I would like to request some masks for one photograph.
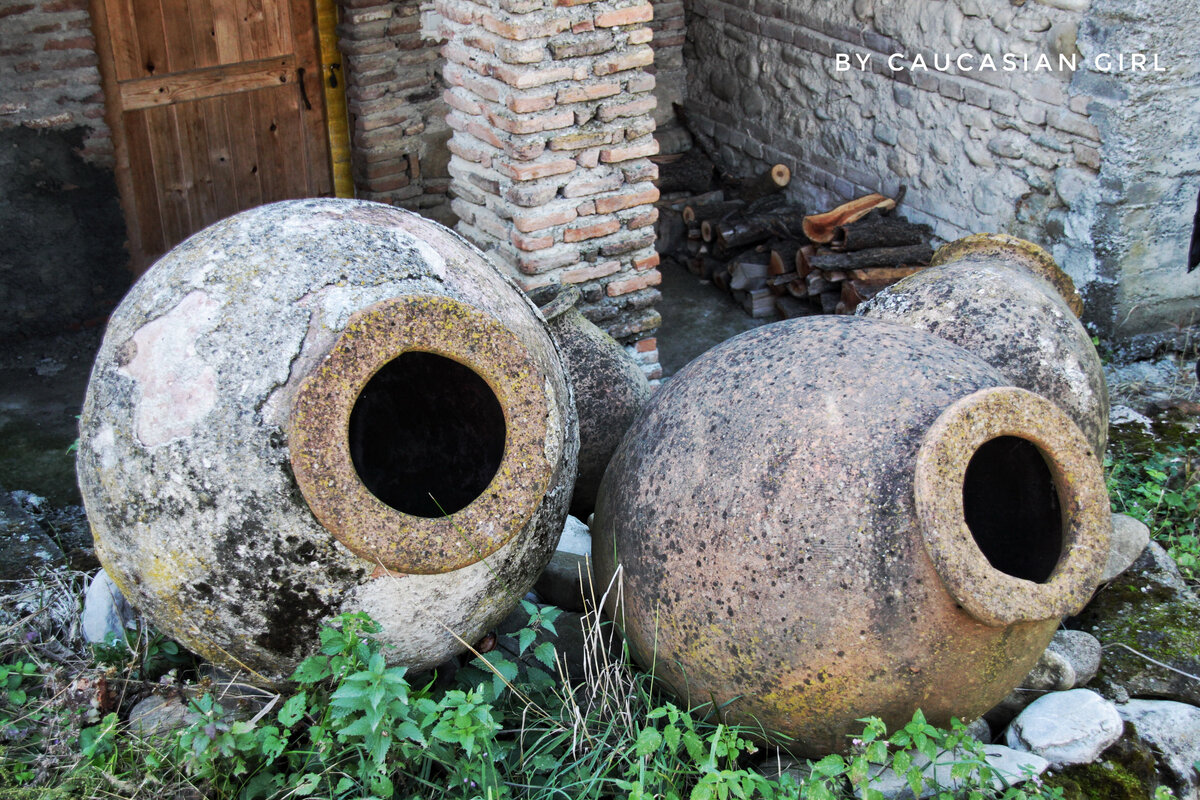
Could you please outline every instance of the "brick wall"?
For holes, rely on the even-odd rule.
[[[445,33],[445,99],[452,109],[447,119],[454,132],[450,141],[453,208],[460,220],[457,230],[495,257],[526,288],[553,282],[579,284],[583,297],[580,311],[619,340],[632,346],[654,376],[658,357],[650,338],[662,319],[652,307],[659,297],[654,229],[657,167],[646,158],[659,150],[654,138],[655,78],[645,69],[653,63],[650,3],[600,0],[438,0]]]
[[[351,130],[353,176],[358,197],[408,208],[445,224],[454,224],[447,191],[449,183],[447,142],[450,132],[444,119],[448,108],[442,98],[440,42],[422,19],[420,0],[339,0],[342,16],[337,32],[347,74],[347,101]]]
[[[783,162],[793,169],[792,193],[807,209],[823,209],[861,193],[909,187],[904,209],[910,219],[930,223],[944,240],[989,229],[1012,233],[1045,245],[1082,289],[1090,318],[1103,333],[1130,336],[1167,325],[1188,324],[1185,297],[1195,310],[1200,281],[1185,277],[1181,266],[1200,177],[1200,117],[1192,113],[1169,123],[1170,108],[1198,107],[1200,88],[1193,45],[1187,41],[1189,0],[1147,0],[1134,6],[1112,0],[1035,0],[998,4],[950,0],[919,10],[910,4],[872,0],[828,4],[813,0],[689,0],[687,99],[690,118],[736,172],[758,171],[768,163]],[[1006,52],[1020,56],[1075,57],[1080,69],[935,69],[936,56],[969,54],[965,66],[977,66],[985,53],[999,63]],[[1159,53],[1166,73],[1103,73],[1091,67],[1096,54],[1107,51]],[[1128,207],[1135,200],[1139,209],[1165,208],[1171,222],[1140,233]],[[890,70],[888,58],[899,53],[901,70]],[[923,56],[929,69],[914,69],[915,56]],[[849,59],[849,69],[838,69],[838,53]],[[1163,275],[1148,275],[1147,260]]]
[[[87,9],[87,0],[0,0],[0,88],[0,129],[21,126],[39,130],[84,128],[80,155],[86,162],[111,168],[113,155],[110,133],[103,119],[104,107],[90,18]]]

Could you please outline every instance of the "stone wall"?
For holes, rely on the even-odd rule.
[[[448,108],[442,98],[440,47],[443,43],[428,24],[422,25],[422,2],[415,0],[338,0],[342,15],[338,28],[339,46],[346,68],[346,91],[351,130],[353,176],[358,197],[404,207],[448,225],[455,223],[447,192],[449,184],[447,140],[450,134],[445,118]]]
[[[1191,0],[1012,0],[1003,4],[973,0],[932,0],[919,8],[891,0],[821,3],[814,0],[689,0],[687,107],[697,132],[708,137],[734,172],[752,172],[779,161],[793,168],[793,194],[807,209],[822,210],[860,193],[909,187],[903,210],[913,220],[930,223],[944,240],[979,231],[1004,231],[1036,241],[1051,251],[1083,291],[1090,321],[1104,334],[1128,338],[1195,321],[1200,277],[1184,275],[1184,260],[1200,176],[1200,115],[1177,113],[1200,105],[1198,65],[1188,33],[1195,8]],[[1158,54],[1160,71],[1103,72],[1098,54]]]
[[[445,32],[445,99],[452,109],[447,119],[454,132],[450,141],[453,202],[460,232],[488,252],[526,288],[554,282],[578,284],[583,294],[582,313],[618,339],[641,352],[652,376],[658,368],[652,334],[662,319],[652,307],[659,297],[654,233],[657,167],[647,159],[659,150],[654,138],[655,78],[645,70],[653,62],[651,8],[647,0],[556,0],[438,0]]]

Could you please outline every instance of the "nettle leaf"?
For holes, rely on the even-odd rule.
[[[662,735],[656,728],[648,727],[641,731],[635,743],[635,751],[638,756],[647,756],[657,751],[660,747],[663,741]]]
[[[556,662],[556,650],[553,643],[546,641],[535,648],[534,655],[540,662],[549,668],[553,669]]]
[[[827,777],[837,777],[843,774],[846,770],[846,763],[840,755],[834,754],[826,756],[819,761],[813,764],[813,770]]]
[[[304,684],[316,684],[331,675],[329,657],[317,655],[307,658],[297,667],[292,676],[292,680]]]
[[[536,640],[537,634],[532,628],[523,628],[518,633],[518,650],[519,654],[523,654],[530,645]]]
[[[360,717],[337,731],[338,736],[348,737],[353,736],[360,737],[364,737],[374,732],[376,728],[376,722],[365,717]]]
[[[307,699],[306,692],[302,691],[288,699],[281,708],[277,715],[278,721],[287,728],[294,726],[301,719],[305,712]]]

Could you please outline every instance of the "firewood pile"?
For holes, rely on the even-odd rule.
[[[871,193],[823,213],[807,216],[799,206],[787,202],[782,190],[790,183],[790,170],[781,163],[750,179],[736,180],[722,174],[699,148],[659,159],[661,201],[659,227],[660,253],[686,266],[691,273],[730,293],[756,319],[777,315],[787,318],[817,313],[848,313],[887,286],[927,266],[932,256],[930,227],[905,220],[896,210],[904,190],[894,199]],[[715,171],[723,188],[712,189]]]

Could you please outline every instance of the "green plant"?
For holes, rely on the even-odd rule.
[[[1153,537],[1161,543],[1175,560],[1184,576],[1193,582],[1200,578],[1200,438],[1193,434],[1168,437],[1132,437],[1114,426],[1114,440],[1105,459],[1108,487],[1114,511],[1128,514],[1147,524]]]

